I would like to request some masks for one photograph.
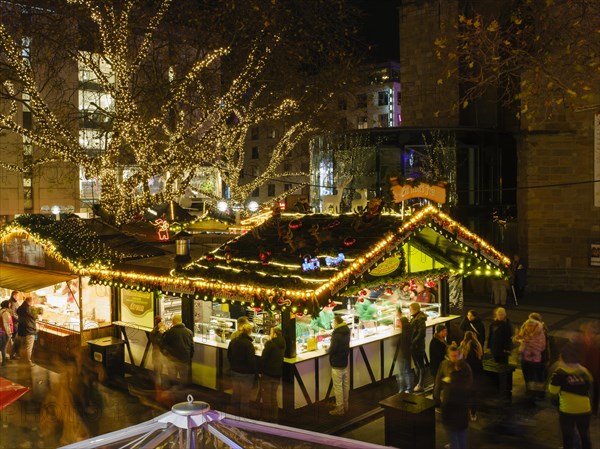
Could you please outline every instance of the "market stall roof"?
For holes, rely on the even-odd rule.
[[[8,264],[0,262],[0,287],[18,291],[29,292],[60,283],[77,277],[70,274],[60,273],[39,269],[30,268],[26,267]]]
[[[74,273],[81,269],[96,265],[109,266],[121,261],[153,257],[166,254],[164,250],[153,245],[142,242],[130,235],[126,234],[107,224],[95,219],[82,219],[74,214],[57,222],[53,217],[45,215],[26,215],[20,216],[0,229],[0,240],[9,239],[13,236],[25,236],[43,247],[45,253],[50,255],[60,262],[66,263]]]
[[[507,276],[510,260],[473,233],[434,207],[427,207],[404,221],[399,215],[381,215],[368,221],[366,216],[346,215],[288,215],[275,217],[244,235],[237,237],[210,254],[189,265],[179,272],[198,292],[218,298],[242,300],[246,297],[261,296],[271,303],[277,298],[276,306],[286,303],[290,297],[309,298],[322,303],[390,257],[402,258],[401,247],[408,241],[450,271],[466,275],[482,269],[495,276]]]

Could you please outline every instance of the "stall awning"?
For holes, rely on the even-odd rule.
[[[30,292],[76,278],[77,276],[70,274],[53,272],[45,270],[36,269],[2,263],[0,263],[0,287],[25,292]]]

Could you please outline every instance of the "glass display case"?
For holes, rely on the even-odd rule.
[[[111,296],[110,287],[97,284],[89,285],[89,277],[82,277],[80,282],[79,278],[73,279],[28,292],[20,292],[19,299],[20,303],[27,296],[31,296],[33,300],[33,305],[38,316],[38,321],[47,327],[64,329],[73,332],[81,332],[81,322],[84,330],[111,325]],[[0,296],[7,299],[10,297],[11,291],[7,289],[0,289]],[[82,315],[80,322],[80,306]]]
[[[211,317],[208,322],[196,322],[194,332],[195,336],[200,338],[202,342],[215,341],[225,343],[230,340],[231,334],[237,330],[237,320],[228,318],[218,317]]]
[[[172,324],[172,319],[173,315],[177,314],[182,315],[182,301],[181,297],[177,296],[160,295],[158,299],[158,308],[159,314],[162,318],[165,325],[168,329]]]

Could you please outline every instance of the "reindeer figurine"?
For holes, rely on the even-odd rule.
[[[360,213],[365,209],[368,203],[367,197],[368,189],[364,188],[360,189],[356,189],[355,191],[360,197],[352,200],[352,211]]]
[[[339,214],[340,210],[340,206],[344,189],[349,185],[352,180],[352,176],[342,181],[336,186],[337,193],[335,194],[322,196],[322,212],[327,213],[331,210],[332,214]]]

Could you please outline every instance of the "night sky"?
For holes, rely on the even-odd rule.
[[[398,7],[401,0],[355,0],[365,15],[362,35],[365,43],[371,45],[370,58],[371,62],[382,62],[388,60],[399,60],[399,48]]]

